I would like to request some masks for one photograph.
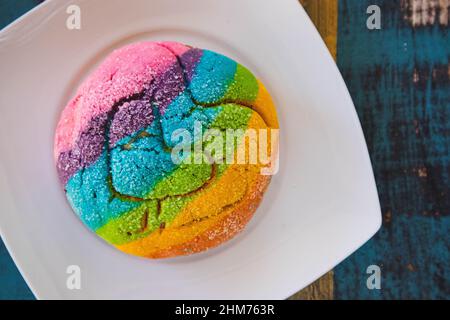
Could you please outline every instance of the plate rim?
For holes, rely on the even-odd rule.
[[[377,206],[376,211],[379,213],[377,223],[374,227],[374,231],[369,235],[365,241],[359,244],[338,262],[334,263],[331,269],[339,264],[361,247],[376,234],[381,227],[382,223],[381,214],[381,209],[377,187],[372,166],[369,152],[360,121],[355,108],[353,101],[340,71],[335,63],[332,63],[339,76],[338,80],[345,90],[345,94],[351,103],[352,107],[353,119],[360,133],[359,134],[364,143],[364,149],[365,166],[369,168],[371,175],[371,181],[366,183],[371,184],[371,194],[375,197]],[[31,22],[36,23],[34,17],[41,14],[49,14],[48,10],[64,6],[71,2],[70,0],[60,1],[58,3],[54,0],[48,0],[41,3],[5,27],[0,32],[0,44],[9,41],[1,38],[7,35],[21,32],[21,27],[29,21],[27,20],[32,20]],[[18,258],[17,252],[13,250],[12,246],[8,238],[5,238],[2,223],[0,223],[0,234],[5,246],[21,275],[36,298],[39,299],[45,295],[37,286],[33,286],[28,273],[19,262],[20,258]],[[333,60],[331,55],[315,27],[303,8],[297,0],[283,0],[286,1],[297,2],[299,11],[302,11],[306,23],[312,25],[315,31],[315,37],[320,39],[322,49],[328,53],[329,59]],[[287,297],[304,288],[303,284],[300,288],[290,293]],[[316,281],[322,274],[313,279],[310,283]],[[4,174],[2,165],[0,167],[1,173]]]

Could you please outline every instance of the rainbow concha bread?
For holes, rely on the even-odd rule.
[[[188,162],[198,151],[180,152],[181,164],[173,160],[172,152],[178,142],[173,139],[176,130],[187,130],[195,138],[186,145],[196,145],[195,130],[199,123],[202,131],[214,128],[224,136],[228,129],[260,129],[273,130],[278,128],[276,112],[270,96],[260,81],[247,69],[229,58],[211,51],[194,48],[175,42],[140,42],[114,50],[82,84],[64,109],[56,129],[54,153],[59,177],[71,206],[86,226],[106,241],[125,253],[151,258],[162,258],[195,253],[214,247],[231,238],[245,227],[259,204],[270,181],[270,175],[262,174],[262,168],[274,164],[260,161],[240,163],[236,162]],[[248,149],[251,143],[242,134],[231,145],[236,151],[239,145]],[[209,142],[200,140],[200,146],[207,147]],[[228,146],[223,154],[230,151]]]

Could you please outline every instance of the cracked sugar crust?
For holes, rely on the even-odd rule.
[[[108,242],[127,253],[154,258],[187,254],[201,251],[227,240],[242,229],[255,211],[270,180],[260,174],[258,165],[195,164],[189,165],[174,165],[170,157],[173,142],[169,139],[173,131],[200,122],[204,128],[216,128],[222,130],[230,127],[243,128],[277,128],[276,112],[269,95],[262,84],[246,69],[234,61],[219,54],[171,42],[158,43],[144,42],[130,45],[114,51],[82,85],[63,111],[55,136],[55,155],[59,175],[69,201],[74,210],[87,226]]]

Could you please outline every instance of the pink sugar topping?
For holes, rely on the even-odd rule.
[[[110,110],[116,102],[144,90],[147,85],[156,77],[165,71],[176,62],[175,54],[181,54],[190,48],[180,44],[167,42],[159,44],[152,42],[142,42],[132,44],[112,52],[101,64],[83,83],[79,88],[74,98],[69,101],[62,114],[56,130],[54,156],[56,161],[60,153],[71,149],[80,133],[86,128],[90,120],[97,116]]]

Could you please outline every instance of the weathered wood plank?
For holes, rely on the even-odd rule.
[[[336,299],[448,299],[450,295],[450,117],[450,47],[448,22],[449,0],[340,0],[339,5],[339,34],[337,63],[351,94],[364,131],[374,170],[383,214],[383,226],[376,236],[354,254],[334,269],[334,294]],[[365,27],[368,15],[364,13],[370,5],[378,5],[381,13],[381,30],[370,30]],[[369,265],[378,265],[381,270],[381,289],[370,290],[366,285],[367,276],[366,270]]]
[[[309,286],[290,297],[289,300],[333,300],[334,283],[333,279],[334,275],[332,271],[330,271],[319,279]]]
[[[337,41],[338,19],[338,0],[300,0],[306,11],[318,30],[322,38],[325,42],[332,55],[332,56],[336,58],[337,50]]]

